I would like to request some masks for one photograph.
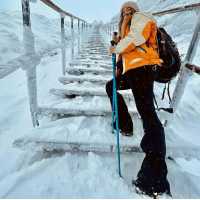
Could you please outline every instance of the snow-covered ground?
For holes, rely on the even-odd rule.
[[[0,197],[5,198],[140,198],[130,186],[130,182],[136,175],[142,161],[143,154],[134,154],[122,156],[122,173],[125,179],[118,178],[116,167],[116,161],[113,155],[106,155],[90,153],[81,155],[75,154],[63,154],[61,153],[52,155],[47,152],[43,153],[31,149],[22,151],[12,146],[13,142],[20,137],[27,137],[39,134],[41,138],[46,136],[54,138],[56,133],[57,139],[67,136],[68,131],[78,132],[72,139],[81,139],[80,137],[87,139],[92,138],[95,131],[100,131],[104,125],[99,118],[90,120],[84,117],[71,118],[52,121],[48,118],[41,118],[40,123],[41,128],[33,130],[29,109],[29,103],[27,94],[26,77],[26,72],[20,69],[0,80],[0,161],[1,165],[0,176]],[[34,15],[32,25],[34,33],[36,37],[36,51],[44,50],[49,53],[42,58],[40,65],[37,68],[39,104],[45,104],[57,100],[57,98],[49,94],[49,89],[61,87],[57,79],[61,74],[61,53],[59,48],[60,38],[60,30],[59,21],[53,21],[44,16]],[[179,136],[180,140],[176,141],[179,146],[182,138],[191,143],[191,148],[195,145],[199,146],[200,134],[199,136],[200,108],[200,91],[199,87],[200,81],[200,77],[194,74],[188,82],[184,95],[172,122],[166,131],[168,140],[173,141],[175,136]],[[199,184],[200,178],[200,161],[195,157],[188,157],[188,159],[182,158],[177,158],[175,162],[168,160],[169,179],[171,186],[172,193],[174,198],[200,198],[200,188]],[[19,56],[23,53],[22,42],[22,31],[21,12],[16,12],[12,13],[6,12],[0,12],[0,65],[4,65],[11,60]],[[164,25],[176,40],[181,54],[185,54],[191,38],[195,23],[196,14],[193,12],[187,12],[187,14],[175,14],[159,18],[158,23]],[[146,1],[140,0],[140,4],[146,6],[145,9],[152,10],[160,10],[189,2],[187,1],[160,0],[152,1]],[[155,85],[155,93],[161,97],[163,85]],[[200,65],[200,48],[193,63]],[[103,102],[96,98],[91,105],[95,106]],[[70,49],[67,50],[67,62],[70,62]],[[84,99],[79,98],[77,103],[82,104]],[[68,31],[65,37],[70,37],[70,32]],[[89,83],[85,83],[84,87],[89,87]],[[134,138],[140,139],[139,135],[135,135]],[[86,43],[86,38],[83,38],[82,42]],[[172,90],[173,90],[175,82],[172,82]],[[113,136],[107,135],[109,140]],[[91,128],[93,132],[89,131],[89,125]]]

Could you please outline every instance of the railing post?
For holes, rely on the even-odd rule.
[[[80,30],[80,19],[78,19],[78,55],[80,52],[80,38],[81,36],[80,33],[81,35]]]
[[[74,20],[72,16],[71,18],[71,60],[75,59],[74,58]]]
[[[81,26],[82,32],[83,30],[83,22],[82,20]]]
[[[109,25],[109,33],[110,39],[112,36],[112,27],[110,23]]]
[[[27,85],[29,97],[30,112],[31,112],[32,123],[34,127],[39,126],[38,118],[37,113],[38,108],[37,91],[36,66],[34,58],[35,54],[35,47],[34,36],[31,29],[30,9],[29,0],[23,0],[21,1],[22,5],[23,23],[23,39],[25,54],[28,57],[32,57],[33,59],[29,66],[24,66],[25,70],[26,70],[27,80]]]
[[[80,20],[78,18],[78,31],[80,28]]]
[[[62,74],[65,75],[66,71],[66,52],[65,37],[65,19],[64,15],[61,14],[61,42],[62,58]]]
[[[170,106],[174,111],[175,112],[177,108],[184,91],[187,81],[192,74],[191,70],[190,70],[184,66],[186,65],[184,64],[191,63],[193,59],[196,54],[197,49],[200,38],[200,12],[199,15],[197,18],[197,22],[192,39],[188,50],[186,55],[185,60],[181,68],[181,69],[178,81],[177,82],[176,87],[173,94],[172,102]]]

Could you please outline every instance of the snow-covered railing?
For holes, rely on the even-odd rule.
[[[42,57],[38,57],[37,53],[35,51],[35,40],[34,35],[31,28],[30,7],[29,2],[30,4],[30,0],[21,0],[22,4],[23,24],[24,29],[23,34],[23,38],[25,54],[24,56],[28,62],[24,63],[23,67],[26,71],[27,75],[27,82],[29,97],[30,109],[32,120],[33,125],[34,127],[39,126],[38,115],[38,107],[37,88],[36,67],[40,62],[41,58]],[[80,23],[82,23],[82,29],[85,29],[87,26],[87,22],[82,19],[71,14],[65,11],[60,8],[50,0],[40,0],[55,11],[59,13],[61,18],[61,33],[62,55],[62,72],[64,75],[66,70],[65,68],[66,64],[65,35],[65,22],[64,20],[66,16],[70,17],[71,19],[71,27],[72,39],[73,41],[74,35],[74,19],[78,20],[78,30],[80,30]],[[74,53],[73,46],[73,42],[71,46],[72,49],[72,53]]]
[[[61,34],[62,52],[62,72],[64,76],[66,72],[66,60],[65,37],[65,17],[67,16],[71,18],[71,34],[72,38],[71,43],[71,57],[73,60],[74,56],[74,22],[75,18],[78,22],[78,30],[80,30],[80,25],[82,22],[82,29],[86,28],[88,24],[87,23],[86,21],[70,13],[65,11],[59,7],[54,3],[50,0],[39,0],[42,2],[46,5],[51,8],[55,11],[59,13],[61,18]]]
[[[54,3],[50,0],[39,0],[41,1],[46,5],[54,10],[64,16],[68,16],[74,19],[76,19],[83,22],[85,24],[86,24],[88,23],[84,20],[70,13],[65,11],[59,7]]]
[[[200,8],[200,2],[198,3],[190,4],[181,6],[174,8],[169,9],[156,12],[153,12],[152,15],[160,17],[161,16],[168,14],[174,14],[174,13],[190,11],[197,10],[197,12]],[[110,37],[112,33],[118,29],[116,28],[118,25],[118,20],[116,20],[106,24],[104,28],[106,32]]]
[[[193,10],[200,9],[200,3],[194,3],[196,4],[192,4],[178,7],[170,9],[169,9],[162,11],[152,13],[152,15],[158,16],[162,16],[163,15],[176,13],[181,12],[189,11]]]
[[[182,66],[180,71],[179,78],[176,85],[173,95],[172,101],[170,106],[173,110],[175,112],[177,108],[181,98],[183,96],[185,87],[189,78],[192,74],[193,70],[192,71],[188,64],[188,63],[192,63],[197,51],[198,43],[199,45],[200,35],[200,13],[199,11],[199,15],[197,18],[197,22],[193,35],[192,39],[189,46],[188,50],[186,54],[185,59],[182,63]],[[187,67],[186,65],[187,63]],[[192,69],[194,69],[193,67]]]
[[[200,76],[200,66],[198,66],[191,64],[189,64],[189,63],[185,65],[187,68],[191,70],[195,73],[199,74]]]
[[[66,16],[70,17],[71,21],[71,34],[72,38],[71,43],[71,57],[73,60],[74,54],[74,45],[73,41],[74,37],[74,20],[77,20],[78,22],[78,30],[80,30],[80,25],[82,22],[82,29],[86,28],[87,26],[87,22],[84,20],[70,13],[65,11],[58,6],[50,0],[39,0],[49,7],[60,14],[61,20],[61,34],[62,52],[62,71],[63,75],[65,75],[66,67],[66,60],[65,37],[65,18]]]

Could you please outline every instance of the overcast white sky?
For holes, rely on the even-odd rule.
[[[123,2],[128,1],[126,0],[52,0],[59,5],[64,9],[69,12],[80,17],[90,21],[91,22],[96,19],[98,20],[102,20],[105,22],[110,20],[113,16],[117,14]],[[49,17],[53,17],[58,16],[57,14],[50,11],[50,9],[43,5],[44,4],[39,1],[41,0],[37,0],[37,3],[31,3],[31,7],[32,11],[41,14],[48,15]],[[0,0],[0,10],[21,10],[21,0]]]

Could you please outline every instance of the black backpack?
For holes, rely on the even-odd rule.
[[[157,35],[158,46],[159,54],[160,58],[165,62],[161,65],[163,66],[158,66],[156,71],[155,72],[155,81],[159,82],[160,83],[167,83],[177,75],[180,69],[181,65],[181,60],[180,55],[176,46],[176,45],[169,34],[168,34],[164,28],[158,28]]]
[[[176,46],[176,45],[169,34],[168,34],[164,28],[158,28],[157,35],[158,46],[159,54],[160,58],[165,62],[161,66],[157,66],[154,75],[154,80],[160,83],[165,83],[165,85],[162,96],[162,100],[164,99],[166,88],[167,90],[169,99],[169,103],[171,103],[170,90],[169,88],[170,82],[178,73],[180,70],[181,64],[181,60],[180,55]],[[157,107],[157,110],[163,110],[170,113],[173,113],[173,108],[159,108],[156,99],[154,95],[154,100]],[[166,86],[168,82],[168,89]]]

